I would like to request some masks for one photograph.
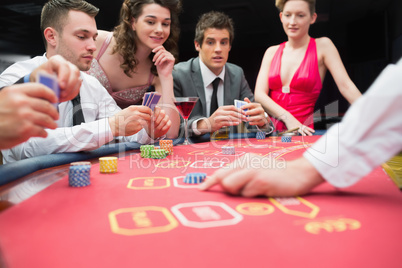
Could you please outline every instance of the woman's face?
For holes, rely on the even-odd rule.
[[[310,12],[309,6],[307,2],[303,0],[291,0],[286,2],[282,12],[280,14],[280,18],[283,25],[284,30],[288,37],[294,37],[292,38],[302,37],[309,33],[308,32],[310,25],[314,23],[317,17],[316,13],[312,14]]]
[[[170,34],[171,17],[170,10],[157,4],[149,4],[145,5],[141,14],[138,18],[133,20],[132,27],[138,36],[139,42],[152,49],[158,46],[163,45],[168,38]]]

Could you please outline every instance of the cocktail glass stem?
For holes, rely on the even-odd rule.
[[[188,119],[184,119],[185,125],[185,141],[182,143],[185,145],[189,145],[190,143],[188,140]]]

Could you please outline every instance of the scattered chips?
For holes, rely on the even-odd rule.
[[[283,136],[281,136],[281,142],[290,143],[292,141],[292,137],[289,135],[290,136],[285,135]]]
[[[103,173],[116,173],[117,171],[117,157],[101,157],[100,159],[99,157],[100,168],[100,172]]]
[[[222,154],[227,155],[234,155],[235,153],[235,147],[233,146],[222,146]]]
[[[205,179],[207,175],[205,174],[207,173],[187,173],[184,179],[184,183],[193,184],[197,184],[202,183]]]

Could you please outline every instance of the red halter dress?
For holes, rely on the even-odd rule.
[[[269,84],[269,96],[278,104],[293,115],[299,122],[312,128],[314,128],[313,119],[314,107],[322,88],[322,83],[318,67],[317,52],[315,39],[311,38],[305,54],[304,58],[299,67],[296,71],[288,88],[283,86],[280,74],[281,66],[281,59],[286,42],[282,43],[279,47],[274,56],[271,63],[268,80]],[[287,129],[285,123],[276,119],[272,119],[277,131],[283,131]]]

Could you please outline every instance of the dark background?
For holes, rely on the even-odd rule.
[[[402,0],[317,0],[316,10],[318,15],[317,21],[310,29],[310,36],[315,37],[327,36],[332,39],[339,51],[345,66],[350,76],[360,91],[365,92],[386,64],[397,61],[402,54]],[[282,42],[286,40],[279,18],[278,12],[274,5],[275,0],[183,0],[183,11],[180,16],[181,34],[179,46],[180,50],[180,61],[184,61],[197,55],[194,48],[193,42],[195,25],[200,15],[211,10],[216,10],[225,12],[235,21],[235,39],[230,54],[229,61],[239,65],[244,69],[247,80],[253,90],[263,54],[268,47]],[[39,0],[1,0],[0,7],[0,54],[22,54],[32,56],[43,54],[44,49],[39,28],[41,6],[47,1]],[[325,79],[322,93],[316,106],[318,113],[337,114],[341,115],[348,109],[348,104],[340,94],[329,73]],[[101,9],[97,17],[97,24],[99,29],[110,30],[117,24],[119,12],[122,0],[87,0]],[[329,109],[328,105],[335,102],[336,105]]]

